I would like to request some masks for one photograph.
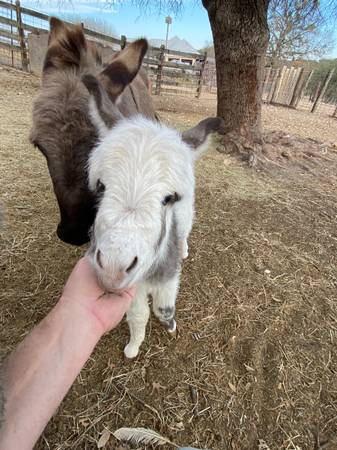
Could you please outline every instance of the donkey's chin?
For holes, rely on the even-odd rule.
[[[120,295],[122,294],[124,290],[130,288],[133,284],[125,280],[118,282],[111,280],[107,277],[102,276],[98,275],[99,280],[106,293]]]

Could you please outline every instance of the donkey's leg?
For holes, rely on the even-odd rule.
[[[167,329],[171,333],[175,333],[176,329],[175,312],[175,306],[179,285],[179,272],[175,277],[167,281],[157,285],[156,287],[151,289],[153,300],[153,311],[156,316],[160,321]]]
[[[188,257],[188,244],[187,235],[181,242],[181,255],[182,259],[187,259]]]
[[[186,259],[188,256],[188,237],[190,233],[192,227],[194,214],[193,205],[193,199],[186,199],[186,201],[182,200],[181,204],[177,205],[176,209],[177,227],[181,257],[182,259]]]
[[[150,312],[148,302],[148,288],[144,285],[139,285],[137,289],[136,295],[127,314],[127,319],[129,327],[130,333],[130,340],[124,349],[124,353],[127,358],[133,358],[137,356],[139,351],[139,348],[143,341],[145,337],[145,333],[146,327],[149,317]]]

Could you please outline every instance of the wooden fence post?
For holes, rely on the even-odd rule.
[[[301,94],[304,84],[304,68],[301,68],[296,82],[291,100],[289,105],[295,109],[298,103],[298,99]]]
[[[122,50],[126,47],[127,41],[127,39],[125,35],[122,35],[121,38],[120,42],[121,50]]]
[[[306,76],[303,68],[302,67],[302,71],[297,83],[295,87],[294,93],[290,105],[296,109],[308,85],[314,71],[312,69],[306,79]]]
[[[13,46],[13,27],[12,22],[10,26],[11,40],[11,46]],[[12,67],[14,67],[14,52],[12,48],[11,53],[11,57]],[[11,7],[10,12],[10,16],[11,22],[13,19],[13,10]],[[11,5],[13,4],[13,0],[11,0]]]
[[[196,98],[200,98],[201,92],[202,91],[203,75],[205,68],[207,57],[207,52],[204,53],[204,58],[201,66],[200,75],[198,81],[196,93]]]
[[[329,83],[331,79],[334,72],[334,69],[331,69],[327,75],[324,82],[322,87],[313,106],[311,111],[312,113],[315,112],[318,106],[320,101],[325,93]]]
[[[263,88],[264,90],[269,80],[271,71],[271,67],[265,67],[264,78],[264,83]]]
[[[293,69],[292,67],[286,67],[286,68],[283,75],[278,94],[278,98],[277,102],[281,104],[286,104],[287,96],[287,88],[289,81],[290,81]]]
[[[292,72],[290,80],[288,84],[288,91],[289,91],[287,95],[287,105],[290,106],[292,100],[294,95],[294,93],[300,78],[302,74],[303,70],[302,68],[294,68],[294,70]]]
[[[266,102],[268,100],[263,100],[264,93],[268,84],[268,83],[270,76],[271,71],[271,67],[265,67],[264,70],[264,80],[261,93],[262,100]]]
[[[310,94],[310,102],[311,100],[314,104],[318,96],[321,86],[321,81],[319,81],[314,92]]]
[[[304,84],[303,91],[302,89],[301,97],[303,96],[308,86],[314,72],[314,70],[311,70],[305,83]]]
[[[275,70],[271,84],[270,90],[267,97],[266,102],[267,103],[271,103],[273,94],[275,91],[276,83],[278,79],[279,75],[279,69],[272,69],[273,71]],[[273,73],[272,71],[271,73]]]
[[[279,92],[283,79],[284,73],[286,69],[286,66],[283,66],[281,70],[280,69],[276,80],[276,81],[274,90],[271,97],[271,103],[272,103],[276,102]]]
[[[16,5],[17,26],[18,32],[21,51],[22,68],[24,71],[28,71],[28,58],[26,45],[25,41],[25,37],[24,30],[22,24],[21,9],[19,0],[16,0],[15,7]]]
[[[161,86],[162,76],[163,66],[165,54],[165,46],[163,45],[161,45],[160,49],[158,65],[157,69],[156,84],[155,95],[160,95],[161,91]]]

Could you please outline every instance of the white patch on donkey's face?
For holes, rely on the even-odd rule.
[[[93,231],[94,246],[92,256],[95,268],[105,288],[109,290],[121,289],[145,280],[154,267],[165,255],[169,237],[169,232],[173,225],[175,208],[178,203],[186,201],[193,204],[194,182],[193,168],[194,152],[183,142],[180,133],[141,117],[135,117],[131,119],[124,119],[104,136],[103,140],[92,153],[89,163],[89,186],[94,191],[98,186],[105,187],[98,209]]]

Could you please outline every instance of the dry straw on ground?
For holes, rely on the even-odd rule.
[[[331,154],[325,178],[304,170],[282,171],[272,176],[248,170],[233,160],[213,150],[199,162],[197,173],[197,218],[190,242],[190,256],[184,266],[177,311],[179,334],[173,341],[153,318],[148,326],[146,339],[139,357],[130,363],[124,360],[122,350],[128,335],[126,323],[102,339],[37,445],[36,449],[95,449],[104,430],[113,431],[123,426],[152,428],[176,443],[217,450],[234,449],[286,449],[317,450],[327,440],[326,449],[337,449],[337,347],[336,252],[337,248],[336,155]],[[0,70],[1,109],[0,174],[1,201],[5,204],[6,221],[1,236],[1,291],[0,295],[1,351],[9,352],[52,307],[72,266],[82,252],[59,242],[55,235],[58,213],[44,158],[28,144],[31,101],[39,86],[39,79],[14,71]],[[265,126],[324,140],[337,141],[337,121],[274,107],[264,109]],[[214,109],[214,104],[193,100],[193,107],[186,111],[186,99],[160,99],[160,115],[171,124],[181,127],[194,123]],[[119,444],[112,437],[105,448],[118,448]]]

